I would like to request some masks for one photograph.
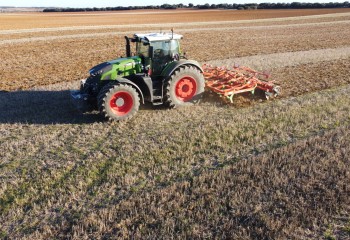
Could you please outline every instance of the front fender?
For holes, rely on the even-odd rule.
[[[136,85],[136,84],[129,80],[124,78],[116,78],[118,79],[114,80],[115,82],[122,83],[130,85],[135,88],[138,92],[141,98],[141,101],[144,105],[145,101],[144,103],[144,97],[143,93],[139,87],[139,86]]]
[[[203,73],[203,69],[202,68],[198,62],[194,60],[178,60],[180,61],[176,61],[172,62],[165,67],[162,72],[161,75],[162,76],[166,77],[166,78],[172,75],[175,70],[181,66],[185,65],[188,66],[192,66],[196,68],[202,73]]]

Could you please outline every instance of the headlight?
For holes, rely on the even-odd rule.
[[[90,71],[90,74],[92,77],[102,74],[103,71],[101,70],[97,71]]]

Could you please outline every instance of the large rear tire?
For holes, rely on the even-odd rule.
[[[105,117],[110,120],[117,120],[115,121],[126,120],[132,118],[137,112],[139,108],[140,104],[140,99],[137,90],[130,86],[126,84],[119,84],[111,83],[104,86],[100,91],[98,95],[98,107],[101,114]]]
[[[193,105],[199,103],[201,99],[204,92],[205,83],[204,78],[201,72],[197,68],[190,66],[182,66],[175,71],[169,80],[166,85],[166,89],[165,102],[168,106],[175,108],[181,106],[186,106]]]

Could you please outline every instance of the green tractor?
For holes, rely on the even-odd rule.
[[[120,58],[110,61],[102,63],[90,69],[90,76],[81,82],[80,90],[71,91],[72,98],[78,102],[80,106],[83,105],[97,108],[103,116],[111,120],[122,120],[129,119],[135,115],[139,109],[140,103],[150,102],[154,105],[159,105],[163,104],[169,107],[175,107],[191,105],[198,103],[203,95],[205,85],[202,68],[197,61],[187,59],[182,53],[180,47],[180,39],[182,39],[182,35],[177,34],[171,33],[135,34],[132,38],[125,36],[126,42],[126,57]],[[134,54],[131,53],[131,43],[135,44],[136,50]]]

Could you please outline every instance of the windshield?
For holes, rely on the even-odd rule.
[[[180,52],[178,40],[173,40],[175,39],[168,41],[160,41],[152,42],[151,44],[153,47],[155,55],[156,54],[162,53],[163,56],[171,56],[174,54],[179,54]]]

